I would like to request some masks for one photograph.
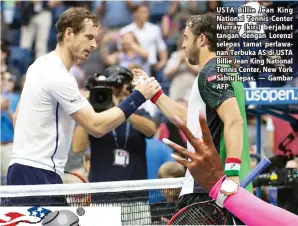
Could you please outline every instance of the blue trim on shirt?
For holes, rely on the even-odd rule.
[[[54,159],[53,159],[55,154],[56,154],[58,147],[59,134],[58,129],[58,115],[59,103],[57,103],[56,112],[56,143],[55,150],[52,156],[51,155],[51,160],[52,160],[55,173],[56,173],[56,171]]]

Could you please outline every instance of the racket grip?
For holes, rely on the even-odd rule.
[[[247,176],[243,181],[241,181],[240,185],[243,189],[244,188],[250,183],[267,167],[271,164],[271,162],[268,158],[264,157],[261,161]]]

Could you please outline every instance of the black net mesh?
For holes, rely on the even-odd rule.
[[[48,190],[51,188],[47,188],[48,192],[44,191],[42,195],[38,195],[38,192],[34,194],[34,191],[30,191],[26,192],[26,187],[22,192],[26,196],[19,197],[15,197],[11,194],[7,197],[1,197],[1,206],[65,206],[80,207],[78,206],[87,207],[100,206],[121,207],[121,217],[123,225],[166,225],[168,221],[175,212],[176,210],[176,204],[181,188],[178,183],[176,188],[159,188],[149,189],[134,190],[130,187],[128,191],[105,192],[101,192],[99,187],[98,192],[87,192],[81,193],[78,191],[73,194],[70,191],[69,194],[65,194],[69,185],[60,185],[65,187],[64,195],[58,195],[54,190]],[[83,185],[87,187],[86,191],[88,191],[88,183]],[[6,187],[9,189],[14,189],[14,187]],[[121,181],[118,186],[121,187]]]

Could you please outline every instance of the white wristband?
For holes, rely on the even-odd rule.
[[[228,196],[232,195],[236,193],[237,193],[239,185],[232,180],[227,178],[227,179],[224,180],[222,184],[219,192],[216,199],[216,204],[222,208],[224,207],[224,202]]]

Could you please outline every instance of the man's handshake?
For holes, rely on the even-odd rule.
[[[161,86],[160,85],[153,76],[149,78],[145,78],[141,81],[143,82],[138,82],[134,87],[135,90],[137,90],[142,93],[146,100],[148,100],[150,99],[157,93],[161,90]],[[134,83],[133,84],[134,86]]]

